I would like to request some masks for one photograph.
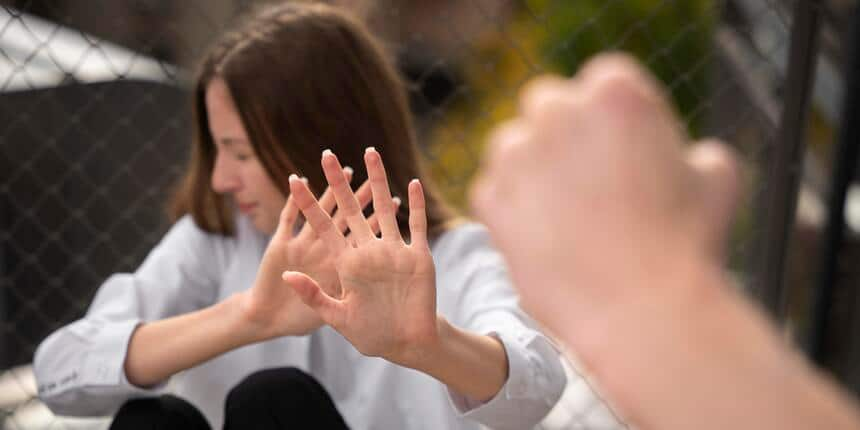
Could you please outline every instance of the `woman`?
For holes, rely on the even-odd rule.
[[[39,346],[34,363],[42,400],[59,414],[92,415],[116,413],[113,426],[120,429],[155,422],[162,427],[282,428],[287,426],[327,428],[477,428],[479,423],[498,428],[527,428],[539,422],[559,397],[566,381],[556,352],[542,335],[530,327],[511,288],[500,256],[490,247],[484,229],[458,220],[439,198],[420,168],[404,90],[378,45],[361,25],[331,7],[307,4],[287,4],[263,10],[239,29],[224,36],[205,58],[195,88],[196,136],[188,173],[174,200],[177,222],[134,274],[114,275],[103,284],[85,317],[55,332]],[[363,268],[367,284],[358,289],[335,245],[336,235],[360,251],[381,231],[383,239],[410,235],[409,213],[379,188],[387,173],[394,196],[406,196],[411,177],[423,183],[411,186],[410,201],[421,198],[423,230],[420,244],[391,241],[391,254],[350,252],[349,264]],[[400,270],[407,252],[420,253],[421,290],[402,282],[396,291],[419,291],[420,300],[397,301],[384,287]],[[353,194],[347,179],[360,183],[368,176],[360,167],[367,160],[371,180]],[[366,220],[360,211],[373,197],[376,214]],[[297,224],[299,210],[315,211],[306,225]],[[347,319],[330,307],[351,303]],[[317,162],[326,147],[337,153],[323,156],[323,171]],[[316,204],[311,190],[326,190]]]

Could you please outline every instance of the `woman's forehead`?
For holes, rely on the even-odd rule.
[[[247,144],[248,140],[246,131],[236,108],[229,90],[223,80],[219,79],[215,79],[207,85],[205,100],[209,127],[214,139],[220,143],[227,145],[240,144]]]

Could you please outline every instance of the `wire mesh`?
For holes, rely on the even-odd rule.
[[[54,418],[38,401],[28,365],[39,342],[57,328],[82,316],[99,285],[112,273],[133,271],[168,227],[164,214],[164,199],[182,171],[189,146],[189,77],[196,59],[233,18],[253,5],[253,1],[100,0],[84,4],[67,1],[2,1],[0,8],[0,253],[0,370],[0,423],[6,428],[101,428],[106,422]],[[793,2],[773,0],[525,0],[409,1],[381,0],[348,2],[389,45],[408,86],[422,149],[434,176],[450,200],[467,211],[467,186],[479,163],[485,137],[493,125],[516,112],[516,93],[528,79],[546,72],[571,75],[590,55],[603,50],[625,50],[637,56],[662,80],[694,137],[716,136],[732,143],[743,157],[746,192],[730,247],[730,265],[742,282],[757,269],[753,246],[762,222],[768,222],[768,208],[756,204],[770,189],[764,162],[780,149],[774,139],[784,99]],[[545,428],[614,428],[622,426],[586,383],[588,395],[565,394],[570,400],[553,413]],[[816,97],[820,129],[834,126],[832,96]],[[569,394],[584,380],[574,370]],[[838,15],[838,7],[825,4],[829,13]]]

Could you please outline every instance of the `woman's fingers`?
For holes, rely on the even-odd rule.
[[[362,209],[366,208],[370,203],[372,199],[372,194],[370,181],[366,180],[358,189],[355,193],[355,196],[359,203]]]
[[[379,219],[376,213],[374,213],[368,218],[368,222],[374,235],[378,237],[381,232],[380,227]],[[393,197],[392,201],[395,206],[395,211],[399,208],[402,203],[401,199],[398,197]]]
[[[327,187],[325,191],[319,200],[319,204],[324,211],[330,215],[332,214],[337,202],[333,193],[330,187]],[[350,183],[353,176],[353,169],[348,166],[342,169],[345,179],[348,184]]]
[[[408,188],[409,202],[409,221],[411,241],[411,246],[418,246],[427,247],[427,224],[425,207],[426,205],[422,185],[418,179],[413,179],[409,184]]]
[[[369,181],[365,181],[358,189],[355,193],[356,198],[361,206],[363,211],[369,205],[372,199],[372,195]],[[335,226],[342,234],[346,235],[348,225],[344,211],[336,210],[331,218]],[[375,237],[379,235],[379,224],[377,218],[372,215],[367,220]],[[310,223],[305,223],[300,235],[299,239],[304,239],[306,235],[316,235]],[[401,203],[400,198],[394,197],[391,201],[395,201],[398,207]],[[333,193],[330,193],[331,198],[334,200]],[[322,207],[322,200],[320,200],[320,206]]]
[[[342,211],[346,219],[349,228],[359,243],[365,242],[374,239],[373,234],[362,212],[359,202],[341,173],[342,169],[339,162],[334,154],[329,149],[323,152],[321,164],[330,189],[333,191],[337,203],[338,211]]]
[[[280,215],[278,230],[287,237],[293,237],[295,225],[298,217],[299,211],[291,195],[288,197],[284,207]]]
[[[344,316],[343,304],[338,300],[333,298],[324,292],[320,286],[311,278],[304,273],[287,271],[282,273],[282,279],[293,288],[304,303],[318,314],[323,321],[335,328],[341,327]]]
[[[369,181],[365,181],[354,194],[361,207],[363,211],[371,201],[371,193]],[[337,210],[332,218],[339,231],[345,234],[348,227],[348,225],[344,211]],[[368,223],[371,221],[368,218]],[[372,225],[370,230],[373,230]]]
[[[329,215],[320,206],[306,184],[295,175],[291,175],[289,179],[291,196],[294,200],[296,205],[302,213],[307,221],[318,235],[322,238],[335,258],[339,256],[346,244],[345,240],[341,232],[336,228]],[[342,181],[343,179],[342,174],[339,174]]]
[[[367,169],[369,181],[371,185],[373,199],[374,213],[378,218],[383,239],[390,240],[402,241],[396,218],[396,209],[391,196],[386,174],[380,154],[372,147],[367,147],[364,158]]]
[[[397,211],[401,203],[399,198],[391,196],[382,160],[377,151],[373,147],[366,149],[365,160],[368,171],[368,179],[353,193],[349,184],[353,171],[349,168],[341,169],[336,156],[328,150],[323,153],[322,164],[329,186],[317,202],[307,187],[306,180],[304,186],[296,184],[298,195],[291,191],[290,200],[293,207],[298,207],[308,220],[300,235],[314,234],[334,246],[340,247],[343,242],[329,233],[327,239],[319,228],[335,230],[343,237],[349,228],[349,243],[357,244],[377,237],[381,234],[383,238],[402,240],[396,218]],[[362,211],[372,200],[374,204],[374,213],[366,220]],[[343,170],[343,178],[336,178],[333,173],[339,170]],[[291,190],[294,185],[291,176]],[[296,212],[296,218],[299,209],[291,209]],[[301,204],[295,204],[299,199]]]
[[[340,232],[344,233],[346,229],[345,220],[339,222],[337,215],[331,216],[336,206],[336,200],[330,187],[327,187],[325,191],[319,200],[320,207],[327,213],[328,213]],[[298,240],[305,240],[309,236],[315,236],[313,229],[309,223],[305,223],[298,236]],[[354,172],[352,168],[348,166],[343,168],[344,176],[347,182],[350,183]],[[366,206],[366,203],[365,203],[362,207]]]

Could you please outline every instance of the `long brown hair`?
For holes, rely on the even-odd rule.
[[[312,190],[319,192],[327,187],[320,165],[321,152],[328,148],[337,154],[342,164],[355,168],[353,184],[360,184],[367,178],[362,156],[366,147],[374,146],[383,157],[393,194],[406,198],[409,179],[420,178],[425,191],[429,233],[432,237],[442,233],[455,214],[443,201],[421,166],[404,85],[379,43],[360,22],[334,7],[316,3],[287,3],[265,7],[254,14],[235,30],[227,33],[210,49],[197,74],[194,92],[194,140],[187,172],[171,201],[170,216],[175,220],[189,212],[200,228],[211,233],[232,235],[234,210],[229,201],[212,189],[210,183],[215,157],[215,147],[209,129],[205,100],[206,89],[213,79],[222,78],[229,89],[255,152],[271,178],[285,195],[289,195],[288,176],[292,173],[307,177]],[[401,230],[408,235],[408,210],[404,203],[397,215]]]

